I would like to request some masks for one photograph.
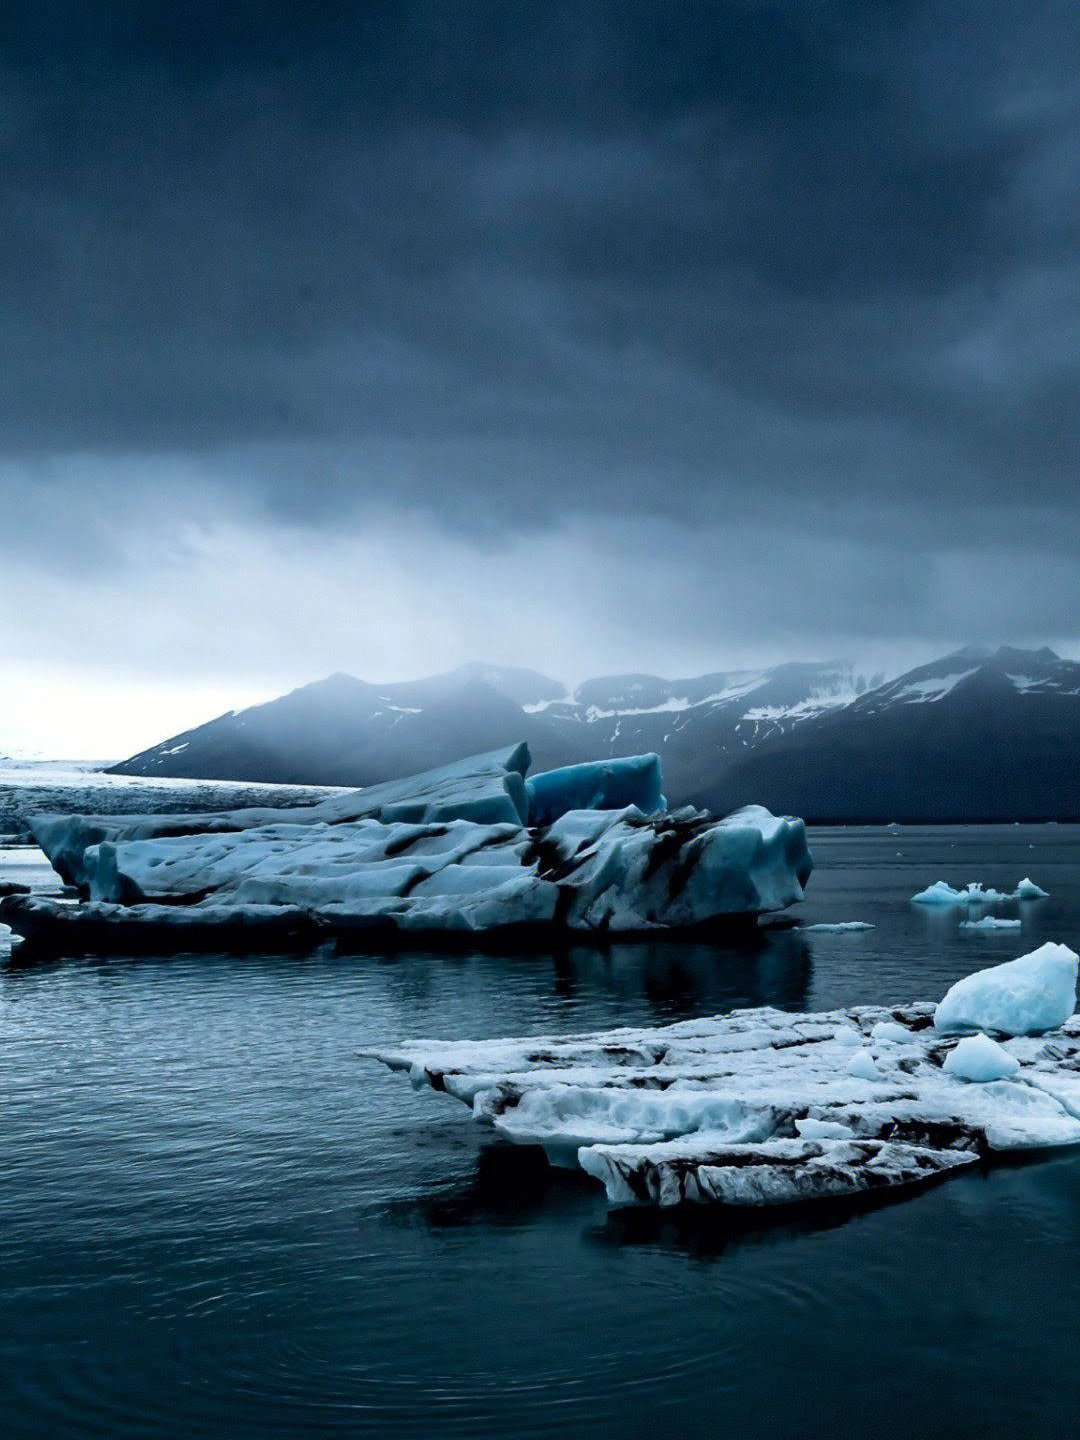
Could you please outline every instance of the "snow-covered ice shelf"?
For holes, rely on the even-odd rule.
[[[1078,957],[1064,946],[1048,945],[1028,957],[965,978],[936,1009],[928,1003],[794,1015],[766,1007],[655,1028],[626,1028],[586,1034],[449,1042],[426,1040],[361,1052],[469,1105],[476,1120],[515,1142],[543,1146],[554,1164],[580,1167],[603,1183],[610,1203],[772,1205],[840,1197],[928,1181],[985,1160],[998,1152],[1080,1144],[1080,1018],[1073,1015]],[[996,1032],[955,1037],[974,1022]],[[1011,1034],[1042,1024],[1041,1034]]]

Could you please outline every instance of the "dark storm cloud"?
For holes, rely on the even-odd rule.
[[[709,527],[733,516],[758,530],[760,564],[807,532],[860,547],[828,595],[808,600],[807,624],[829,634],[856,610],[875,634],[949,625],[940,585],[927,580],[928,534],[1017,547],[1031,525],[1066,559],[1079,553],[1071,512],[1080,442],[1080,258],[1075,157],[1080,139],[1079,23],[1073,5],[849,0],[421,3],[19,3],[0,13],[0,445],[23,478],[5,485],[14,531],[30,548],[64,550],[48,520],[79,487],[78,465],[28,471],[26,461],[73,453],[93,457],[91,482],[121,525],[167,492],[210,521],[217,505],[273,525],[362,530],[376,509],[421,514],[481,545],[596,514]],[[111,554],[108,517],[93,522],[98,563]]]

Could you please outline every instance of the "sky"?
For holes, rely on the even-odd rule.
[[[273,0],[9,0],[0,13],[0,749],[113,756],[340,668],[373,680],[415,677],[472,660],[530,665],[567,681],[630,669],[681,676],[734,665],[845,656],[893,671],[967,642],[1047,643],[1080,654],[1080,16],[1074,3],[911,0],[443,0],[277,3]]]

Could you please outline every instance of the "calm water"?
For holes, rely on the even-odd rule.
[[[805,920],[871,920],[878,928],[861,934],[772,934],[756,950],[660,944],[522,957],[346,956],[65,960],[38,967],[1,966],[0,1432],[8,1437],[539,1436],[964,1436],[1075,1436],[1080,1392],[1073,1342],[1080,1310],[1080,1156],[961,1178],[913,1200],[818,1228],[748,1229],[610,1213],[588,1182],[552,1178],[529,1154],[485,1141],[462,1107],[355,1057],[365,1043],[423,1035],[483,1036],[679,1018],[765,1002],[793,1009],[938,996],[956,976],[1051,939],[1080,941],[1080,829],[1054,826],[885,831],[851,829],[814,835],[818,863]],[[954,916],[911,906],[907,897],[935,878],[1010,886],[1030,874],[1052,897],[1025,907],[1021,934],[963,934]],[[0,857],[0,877],[37,876],[31,851]]]

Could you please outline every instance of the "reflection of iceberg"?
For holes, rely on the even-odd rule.
[[[108,944],[108,932],[120,928],[151,943],[184,934],[184,944],[232,931],[237,942],[280,926],[298,936],[357,930],[374,939],[421,934],[465,934],[551,926],[595,935],[678,929],[782,908],[800,899],[812,866],[803,823],[751,806],[721,820],[692,809],[664,811],[659,762],[654,755],[573,767],[524,781],[529,751],[521,745],[300,810],[239,811],[203,816],[34,817],[34,831],[59,872],[75,878],[90,900],[77,908],[32,898],[6,905],[3,918],[24,935],[64,934],[64,943]],[[542,822],[531,827],[521,823],[535,803]]]
[[[979,1035],[975,1044],[944,1036],[959,986],[936,1008],[926,1004],[802,1015],[759,1008],[656,1028],[629,1027],[605,1032],[459,1042],[417,1041],[364,1053],[468,1104],[475,1118],[517,1143],[542,1145],[554,1163],[579,1166],[602,1182],[612,1203],[770,1205],[848,1195],[924,1181],[973,1164],[993,1152],[1080,1143],[1080,1017],[1073,1016],[1078,957],[1063,946],[1047,946],[1030,956],[967,978],[967,1015],[997,1025],[1003,1044]],[[1041,1023],[1058,1027],[1042,1038],[1023,1033]]]

